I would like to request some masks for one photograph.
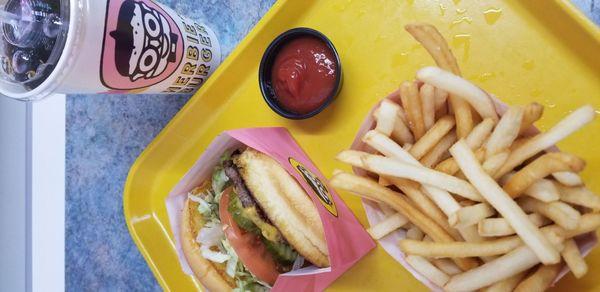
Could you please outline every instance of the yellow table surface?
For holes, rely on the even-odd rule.
[[[359,126],[374,103],[396,89],[403,80],[413,79],[416,69],[434,63],[424,49],[404,31],[403,26],[414,21],[428,22],[436,25],[449,42],[466,77],[509,104],[524,104],[536,100],[546,106],[545,116],[537,125],[544,131],[568,112],[587,102],[600,109],[600,31],[566,1],[498,1],[445,0],[385,1],[350,0],[306,1],[278,1],[217,71],[141,155],[131,169],[124,192],[124,210],[131,235],[163,288],[174,291],[191,291],[201,287],[194,279],[181,271],[177,258],[165,208],[165,197],[201,154],[214,137],[226,129],[262,126],[286,126],[324,173],[328,176],[335,168],[350,169],[333,159],[336,153],[349,147]],[[321,31],[332,40],[340,54],[344,75],[343,89],[332,105],[316,117],[303,121],[286,120],[273,113],[263,101],[259,90],[257,72],[262,53],[271,40],[285,30],[300,26],[311,27]],[[330,291],[422,291],[427,289],[379,246],[332,285]],[[600,171],[600,121],[596,121],[559,144],[560,148],[586,158],[588,165],[582,176],[594,191],[600,193],[600,181],[594,180]],[[595,275],[600,269],[600,248],[588,257],[590,272],[582,279],[576,280],[569,274],[554,289],[568,291],[588,291],[600,289],[600,280]],[[367,221],[359,199],[343,192],[342,197],[366,227]]]

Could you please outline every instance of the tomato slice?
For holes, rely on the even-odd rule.
[[[266,247],[259,237],[254,234],[245,231],[239,227],[228,210],[231,188],[227,188],[222,195],[219,204],[219,214],[221,222],[224,227],[224,233],[230,244],[241,261],[249,271],[259,279],[273,286],[279,274],[277,270],[277,266],[271,254],[267,251]]]

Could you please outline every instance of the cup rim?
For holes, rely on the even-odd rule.
[[[329,38],[322,33],[314,29],[306,27],[298,27],[287,30],[276,37],[269,45],[265,51],[261,60],[259,68],[259,85],[263,98],[269,107],[275,112],[281,116],[290,119],[296,120],[307,119],[316,115],[328,107],[335,98],[341,89],[342,77],[342,69],[340,57],[335,47]],[[282,45],[299,36],[310,36],[315,37],[322,41],[331,49],[336,60],[336,65],[337,71],[335,83],[335,87],[326,99],[325,102],[315,109],[305,114],[298,114],[285,109],[273,98],[274,93],[268,84],[271,78],[269,74],[273,61]]]

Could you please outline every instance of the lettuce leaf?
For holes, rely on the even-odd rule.
[[[229,160],[232,153],[227,152],[222,155],[218,164],[213,171],[212,178],[212,188],[215,194],[220,194],[227,187],[232,183],[225,173],[223,165],[224,161]]]
[[[254,224],[252,220],[244,216],[243,207],[239,198],[233,191],[230,195],[230,200],[228,210],[231,213],[232,217],[239,227],[246,231],[254,234],[260,237],[261,241],[265,244],[267,250],[284,269],[291,268],[298,255],[296,251],[286,242],[278,241],[271,241],[264,237],[259,227]]]

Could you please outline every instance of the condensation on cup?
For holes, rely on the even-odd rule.
[[[28,100],[40,99],[52,93],[84,93],[155,94],[192,93],[201,86],[221,62],[221,53],[219,43],[214,32],[205,25],[181,16],[169,8],[150,0],[0,0],[4,4],[0,12],[2,35],[0,42],[0,93],[17,99]]]

